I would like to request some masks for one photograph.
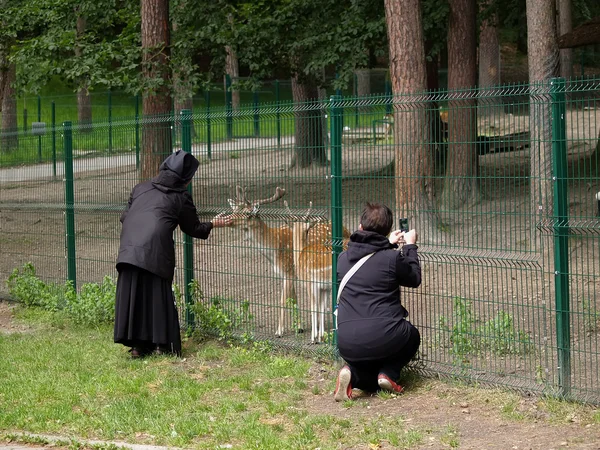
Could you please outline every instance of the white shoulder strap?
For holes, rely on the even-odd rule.
[[[340,295],[344,288],[347,283],[350,279],[360,268],[367,260],[375,254],[375,251],[365,256],[355,263],[355,264],[346,274],[343,278],[338,289],[337,296],[337,302],[339,302]]]

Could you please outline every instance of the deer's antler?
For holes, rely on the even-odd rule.
[[[237,185],[236,188],[236,202],[239,204],[243,204],[250,205],[251,203],[247,200],[246,195],[246,189],[241,187],[242,186]]]
[[[309,208],[306,213],[301,219],[301,221],[308,222],[309,220],[310,215],[313,207],[313,203],[311,200],[309,203]]]
[[[255,206],[274,202],[278,200],[284,196],[286,192],[285,189],[284,189],[280,187],[276,187],[276,191],[274,195],[268,198],[260,200],[256,200],[251,203]]]

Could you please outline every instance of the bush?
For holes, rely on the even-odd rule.
[[[51,312],[63,314],[78,324],[91,325],[114,322],[114,316],[116,285],[111,277],[105,276],[101,284],[89,283],[83,284],[79,293],[75,292],[70,282],[60,285],[53,283],[47,283],[38,278],[34,266],[30,263],[25,263],[21,269],[15,269],[11,274],[6,282],[12,298],[28,307],[38,307]]]
[[[79,293],[77,295],[69,285],[70,291],[67,300],[65,311],[70,318],[75,322],[80,324],[89,325],[104,323],[113,323],[115,314],[115,303],[116,285],[111,277],[105,276],[103,280],[100,284],[94,283],[87,283],[82,286]]]
[[[238,302],[233,299],[216,296],[206,300],[196,280],[193,280],[191,286],[194,303],[191,308],[195,316],[197,325],[195,331],[196,337],[215,337],[220,340],[229,341],[233,339],[238,334],[242,335],[242,340],[251,338],[245,333],[242,334],[242,329],[252,325],[254,317],[249,311],[249,302],[245,300]]]
[[[63,308],[66,301],[67,287],[51,283],[45,283],[37,277],[34,266],[30,263],[25,263],[21,269],[14,269],[6,282],[10,295],[16,300],[29,307],[40,307],[49,311],[55,312]]]

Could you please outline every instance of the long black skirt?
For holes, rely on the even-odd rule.
[[[177,311],[170,281],[157,276],[145,270],[132,265],[120,264],[118,268],[119,272],[116,291],[114,342],[143,351],[150,351],[158,347],[176,355],[181,355],[181,344],[180,329]]]

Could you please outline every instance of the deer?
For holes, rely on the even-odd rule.
[[[289,298],[296,298],[294,285],[295,275],[292,246],[292,230],[287,224],[279,227],[270,227],[259,217],[259,209],[260,205],[276,202],[284,196],[286,192],[283,188],[277,187],[274,195],[268,198],[251,201],[247,199],[246,189],[236,186],[236,199],[227,199],[233,211],[232,215],[234,227],[240,227],[244,230],[246,238],[256,244],[259,250],[272,265],[275,275],[283,281],[280,297],[280,315],[275,335],[281,337],[284,333],[286,317],[286,306]]]
[[[311,343],[318,343],[323,340],[325,332],[325,316],[332,287],[332,229],[331,222],[327,221],[322,218],[313,216],[311,221],[312,202],[310,202],[309,210],[302,218],[293,214],[286,201],[283,201],[290,217],[293,243],[293,258],[296,274],[296,280],[304,282],[305,290],[310,301],[311,323]],[[342,238],[345,249],[350,236],[348,229],[343,228]]]

